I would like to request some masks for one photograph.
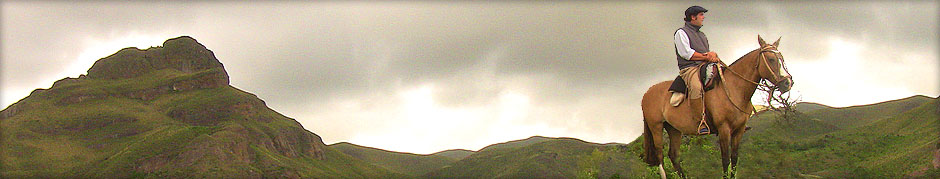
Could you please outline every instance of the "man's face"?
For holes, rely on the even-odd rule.
[[[704,12],[701,12],[696,15],[692,16],[691,15],[691,19],[690,23],[697,26],[702,26],[705,18]]]

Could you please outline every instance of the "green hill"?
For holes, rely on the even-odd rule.
[[[211,178],[309,178],[313,177],[346,178],[394,177],[398,175],[348,156],[326,146],[317,135],[304,129],[299,123],[272,110],[254,95],[229,86],[228,74],[212,53],[194,39],[185,36],[167,40],[162,46],[145,49],[127,48],[97,61],[88,71],[88,75],[59,80],[49,89],[39,89],[0,112],[0,144],[0,178]]]
[[[568,138],[550,138],[537,136],[532,138],[491,145],[451,165],[432,172],[423,177],[428,178],[562,178],[595,177],[607,178],[612,177],[626,177],[639,171],[645,171],[644,167],[637,165],[643,163],[633,155],[628,155],[627,145],[619,144],[599,144],[586,142],[578,139]]]
[[[940,128],[938,109],[940,103],[937,99],[919,96],[869,105],[816,110],[789,122],[766,123],[759,128],[769,128],[763,132],[746,135],[742,148],[744,166],[740,169],[741,175],[766,177],[773,176],[784,176],[797,177],[801,174],[814,175],[834,178],[857,177],[895,178],[928,168],[933,154],[940,146],[937,145]],[[819,132],[804,132],[801,128],[812,128],[816,126],[837,125],[838,129]]]
[[[345,142],[329,145],[329,147],[353,157],[377,166],[385,168],[389,170],[412,176],[419,176],[436,169],[440,168],[453,163],[459,159],[444,156],[434,155],[422,155],[407,153],[395,152],[374,148],[357,145]]]

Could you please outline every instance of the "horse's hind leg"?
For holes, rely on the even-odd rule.
[[[663,148],[663,128],[664,120],[657,120],[650,118],[645,118],[644,121],[645,125],[644,136],[644,148],[646,155],[645,161],[651,166],[658,165],[661,177],[665,179],[665,173],[662,168],[663,158],[662,152]]]
[[[682,142],[681,138],[682,136],[681,132],[676,129],[670,125],[665,125],[665,128],[669,136],[669,142],[670,140],[669,147],[668,156],[671,161],[673,166],[681,178],[687,178],[680,164],[679,155],[679,150]]]

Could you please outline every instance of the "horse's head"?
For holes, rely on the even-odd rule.
[[[794,83],[791,76],[787,70],[783,56],[777,49],[779,46],[779,38],[772,44],[767,44],[758,34],[758,41],[761,47],[759,52],[761,56],[759,59],[758,66],[764,66],[758,68],[759,74],[761,78],[770,80],[782,92],[788,92]]]

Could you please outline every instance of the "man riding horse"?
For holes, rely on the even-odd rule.
[[[672,94],[670,100],[670,104],[675,107],[680,105],[684,98],[695,99],[703,98],[703,85],[700,81],[700,70],[705,70],[707,76],[706,79],[710,79],[715,69],[715,63],[720,61],[717,54],[709,50],[709,45],[708,40],[704,32],[700,31],[705,18],[705,14],[708,10],[699,6],[691,6],[685,10],[685,25],[677,30],[674,35],[674,40],[680,76],[676,78],[669,89]],[[701,120],[698,132],[703,135],[711,133],[705,122],[703,104],[692,104],[696,112],[701,112],[700,119]]]
[[[711,133],[717,135],[722,167],[725,177],[734,178],[740,145],[744,134],[747,130],[746,124],[755,111],[750,101],[757,88],[762,87],[778,90],[783,93],[789,91],[793,84],[792,78],[786,68],[782,53],[778,50],[780,39],[772,43],[767,43],[758,35],[757,41],[759,46],[728,65],[724,65],[715,53],[708,50],[708,41],[700,30],[706,10],[696,5],[686,9],[686,25],[678,30],[675,35],[677,59],[681,75],[674,81],[664,81],[653,85],[644,93],[641,103],[643,115],[643,160],[650,166],[658,166],[661,178],[665,179],[665,171],[663,167],[663,155],[664,133],[668,135],[669,150],[668,154],[674,168],[680,177],[685,176],[679,160],[679,151],[682,135],[699,135]],[[690,97],[683,103],[686,93]],[[710,71],[717,71],[719,75],[714,75]],[[766,79],[771,85],[763,83]],[[720,70],[714,66],[723,66]],[[709,76],[716,76],[710,80]]]

